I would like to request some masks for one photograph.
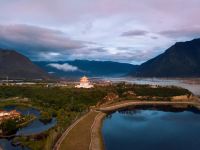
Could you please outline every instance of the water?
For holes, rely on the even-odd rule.
[[[136,109],[138,110],[116,112],[112,114],[105,119],[103,123],[102,132],[106,150],[148,150],[146,149],[153,150],[199,150],[200,146],[200,115],[198,110],[194,112],[190,110],[179,111],[173,112],[174,111],[151,110],[144,110]]]
[[[3,149],[4,150],[30,150],[28,148],[20,146],[15,146],[11,144],[11,139],[0,139],[0,144]]]
[[[56,118],[53,118],[51,122],[46,124],[44,124],[38,119],[40,115],[40,113],[37,109],[33,108],[29,108],[25,107],[25,108],[13,106],[8,106],[4,107],[4,110],[9,111],[14,109],[20,112],[24,115],[31,114],[36,116],[37,118],[27,126],[22,128],[17,131],[16,135],[26,135],[35,134],[43,132],[56,125],[57,121],[56,122]],[[8,150],[29,150],[28,148],[20,146],[16,146],[12,145],[12,138],[10,139],[9,139],[4,138],[0,139],[0,145],[3,149]]]
[[[193,93],[194,94],[200,96],[200,79],[196,79],[197,81],[198,82],[194,82],[194,80],[190,79],[169,79],[153,78],[129,78],[123,77],[125,78],[105,78],[105,80],[109,80],[115,82],[126,82],[136,84],[148,84],[152,85],[169,86],[176,86],[181,87],[187,89]]]

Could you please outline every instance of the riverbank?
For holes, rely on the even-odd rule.
[[[105,149],[103,141],[103,137],[102,136],[101,131],[103,120],[106,116],[106,113],[99,112],[94,121],[91,127],[91,140],[89,148],[89,150],[103,150]]]
[[[18,125],[18,128],[21,128],[26,126],[32,122],[37,118],[37,117],[33,115],[29,117],[31,118],[25,122],[22,123]]]

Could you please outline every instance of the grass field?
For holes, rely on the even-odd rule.
[[[68,134],[62,143],[61,142],[60,149],[58,150],[88,150],[89,148],[90,143],[91,139],[91,135],[90,131],[94,120],[98,113],[96,112],[92,112],[85,118],[78,123]]]

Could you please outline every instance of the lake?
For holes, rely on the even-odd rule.
[[[105,118],[103,122],[102,130],[103,138],[106,150],[159,150],[199,150],[200,146],[200,112],[195,109],[189,109],[183,110],[167,108],[163,109],[159,108],[153,109],[152,108],[140,109],[135,109],[119,111],[115,112]]]

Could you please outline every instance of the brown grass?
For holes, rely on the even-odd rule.
[[[96,112],[92,112],[85,118],[78,123],[68,134],[62,143],[61,142],[60,149],[58,150],[88,150],[89,148],[90,143],[91,139],[91,132],[90,134],[91,127],[95,118],[98,113]]]

